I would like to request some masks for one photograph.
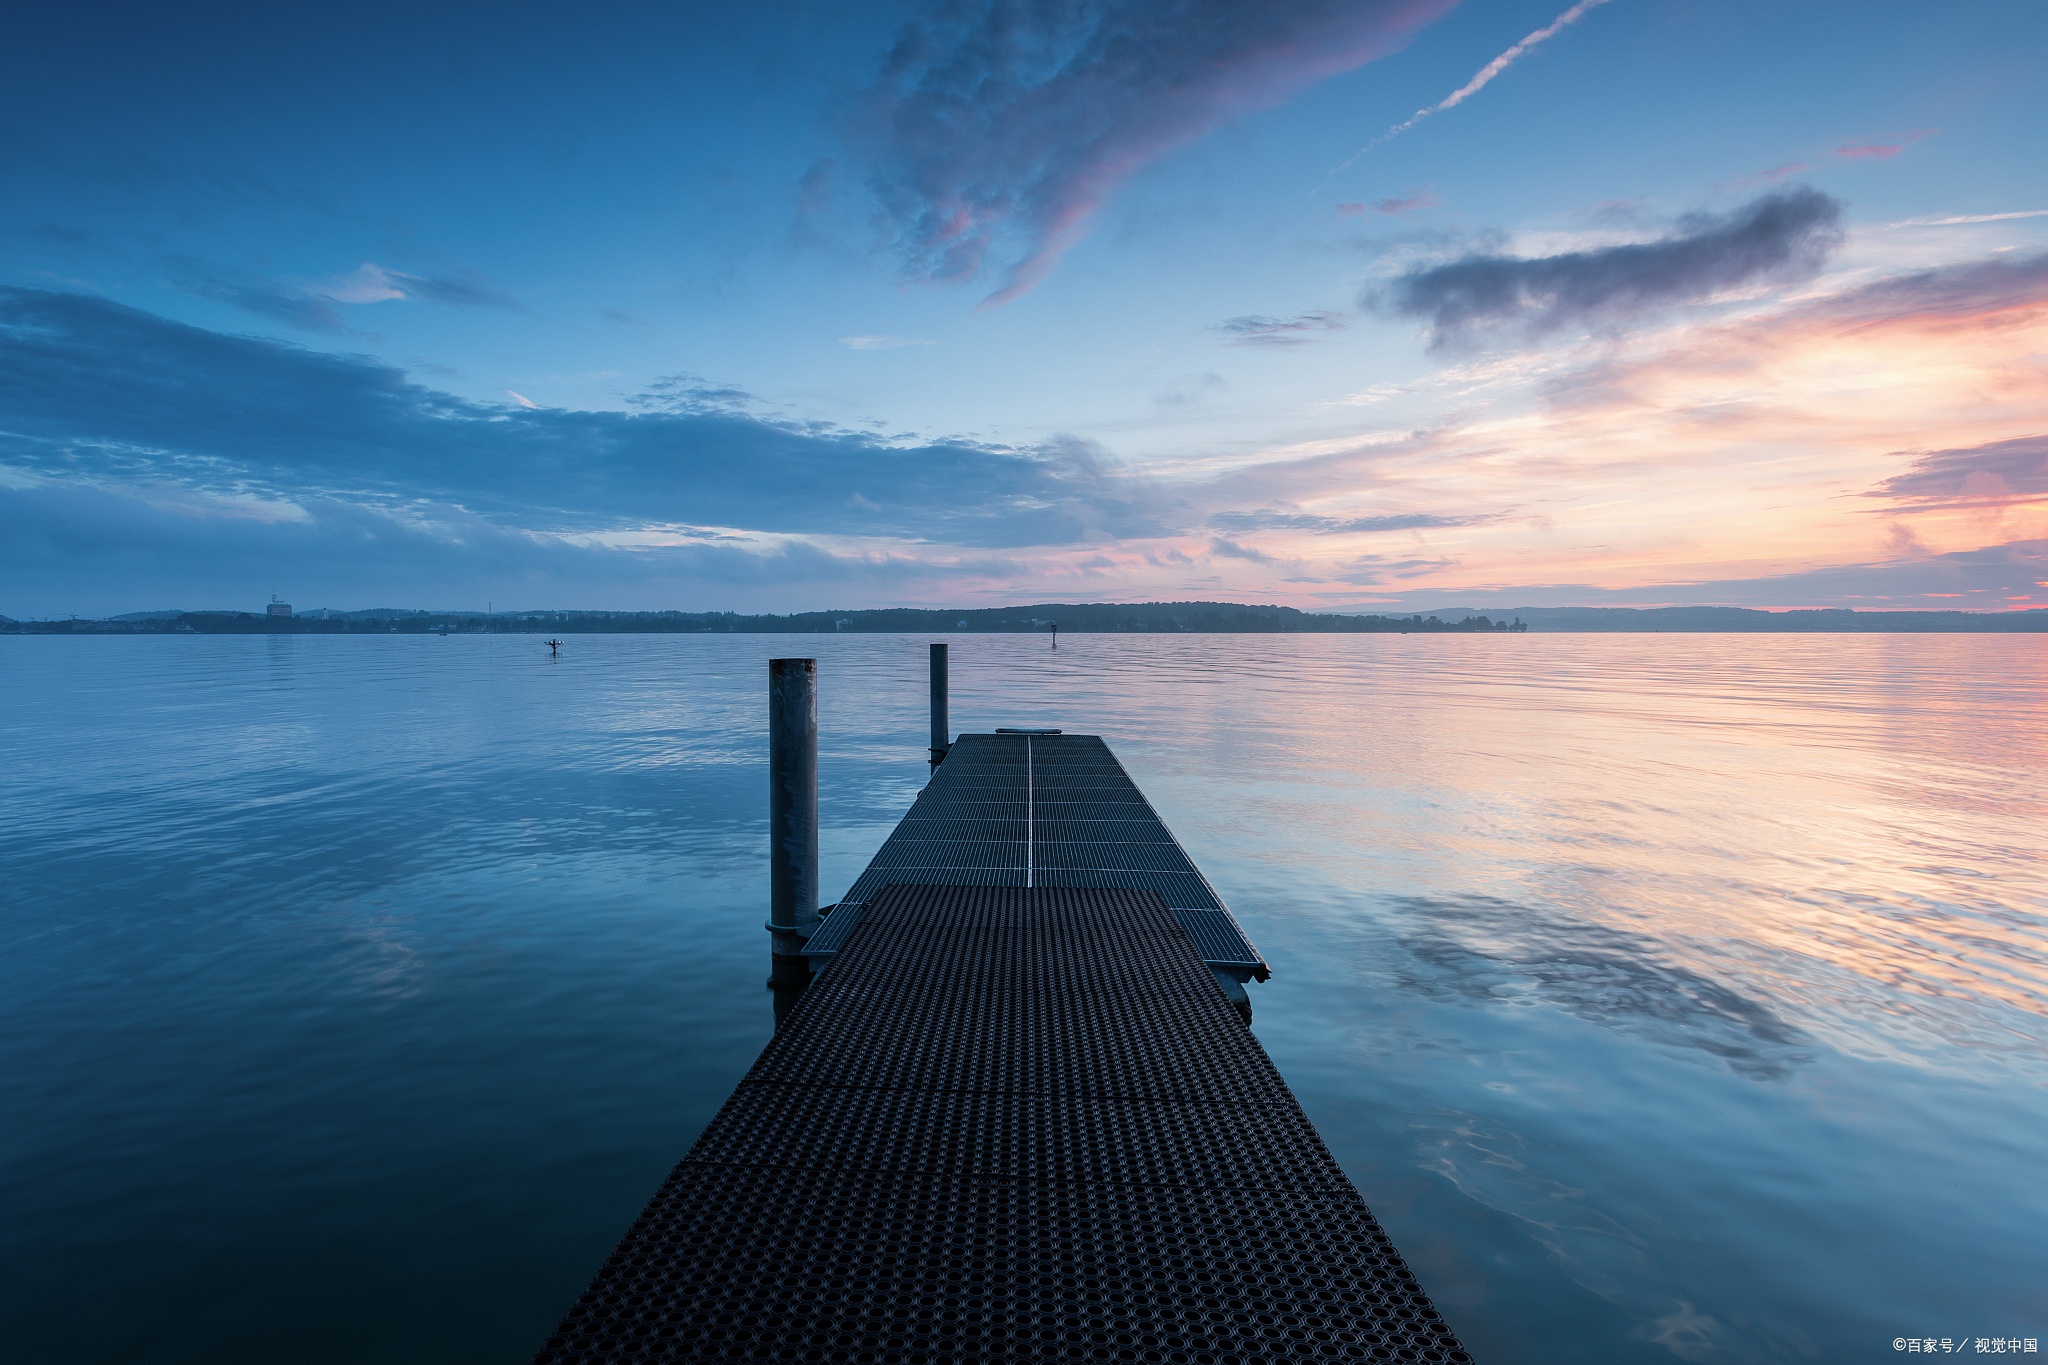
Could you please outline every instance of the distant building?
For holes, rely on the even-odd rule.
[[[267,605],[266,611],[267,617],[290,619],[293,615],[293,610],[291,604],[279,601],[273,593],[272,601]]]

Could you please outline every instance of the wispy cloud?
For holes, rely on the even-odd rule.
[[[1591,365],[1577,346],[1551,353],[1499,396],[1395,441],[1320,442],[1277,449],[1191,493],[1206,529],[1286,560],[1295,574],[1399,582],[1387,597],[1441,606],[1447,589],[1528,582],[1526,565],[1541,563],[1555,589],[1491,606],[1627,599],[1625,584],[1649,585],[1635,601],[1723,601],[1782,606],[1838,604],[1863,593],[1875,604],[1932,605],[1915,594],[1954,590],[1987,607],[2036,588],[2011,577],[2001,555],[1961,556],[1967,548],[2042,535],[2048,441],[2048,255],[2003,254],[1964,264],[1885,278],[1729,317],[1621,337]],[[1454,541],[1459,563],[1439,570],[1331,555],[1357,545],[1345,533],[1380,531]],[[1916,532],[1916,560],[1882,572],[1855,567],[1907,553],[1888,530],[1903,520]],[[1450,553],[1446,546],[1411,552],[1423,561]],[[1416,584],[1436,589],[1431,603],[1416,595]]]
[[[244,271],[218,266],[189,257],[174,257],[169,261],[173,272],[170,283],[182,292],[224,303],[295,329],[341,335],[348,330],[342,314],[329,298]]]
[[[1240,117],[1280,104],[1306,87],[1396,50],[1454,0],[1268,0],[1180,0],[1165,6],[1145,0],[963,0],[905,25],[873,90],[847,115],[846,132],[867,166],[866,182],[889,225],[906,274],[926,281],[969,282],[1009,258],[983,307],[1007,304],[1042,281],[1089,229],[1099,209],[1132,175],[1166,153]]]
[[[1284,318],[1248,315],[1227,319],[1213,325],[1212,329],[1223,333],[1230,338],[1229,344],[1240,346],[1281,347],[1310,344],[1314,333],[1344,330],[1349,324],[1344,314],[1319,310]]]
[[[928,346],[938,344],[933,340],[897,337],[889,335],[857,335],[840,338],[840,343],[852,350],[861,351],[887,350],[918,346]]]
[[[1943,226],[1973,224],[2048,216],[2048,210],[2032,210],[1985,214],[1924,217],[1904,220],[1892,225],[1900,227],[1911,226]]]
[[[1859,326],[1964,328],[1967,335],[1992,337],[2003,329],[2027,326],[2040,322],[2048,311],[2048,252],[2024,257],[1998,256],[1890,277],[1813,301],[1787,315],[1786,325],[1810,319],[1836,319]],[[1982,405],[1990,396],[1975,393],[1966,400]]]
[[[1731,605],[1776,609],[1837,605],[1863,610],[1936,609],[2002,610],[2018,605],[2048,605],[2048,594],[2034,593],[2048,568],[2048,540],[2024,539],[1931,554],[1915,541],[1886,544],[1887,556],[1774,574],[1675,581],[1654,579],[1629,587],[1590,581],[1488,582],[1468,587],[1403,588],[1370,596],[1333,592],[1316,595],[1358,603],[1351,610],[1392,611],[1478,610],[1496,612],[1543,606],[1616,606]]]
[[[1580,0],[1549,25],[1531,33],[1492,60],[1469,81],[1437,104],[1417,111],[1406,121],[1394,126],[1335,168],[1338,172],[1347,168],[1365,154],[1427,118],[1461,104],[1482,89],[1528,51],[1576,22],[1592,9],[1609,0]]]
[[[1367,555],[1354,558],[1338,566],[1341,581],[1360,586],[1371,586],[1383,583],[1388,579],[1409,580],[1431,576],[1457,565],[1458,561],[1450,558],[1413,558],[1402,560],[1390,560],[1378,555]]]
[[[688,372],[679,372],[653,381],[640,391],[626,396],[628,406],[645,411],[684,415],[713,415],[745,412],[763,403],[757,395],[736,386],[719,384]]]
[[[172,286],[184,292],[226,303],[296,329],[340,335],[349,331],[344,315],[334,304],[361,305],[400,300],[416,300],[461,307],[479,307],[521,310],[518,302],[473,272],[461,271],[432,276],[415,275],[366,262],[347,274],[311,284],[286,283],[247,271],[181,256],[170,259]]]
[[[1273,530],[1306,532],[1315,535],[1342,535],[1459,527],[1497,519],[1487,515],[1392,514],[1358,517],[1335,517],[1272,511],[1224,512],[1210,516],[1208,523],[1213,528],[1235,534]]]
[[[1397,215],[1437,206],[1440,202],[1432,190],[1425,190],[1406,196],[1392,196],[1369,202],[1361,202],[1335,205],[1336,212],[1351,215],[1371,212],[1386,215]]]
[[[507,389],[503,391],[524,408],[537,410],[540,405],[517,391]]]
[[[1209,555],[1243,560],[1260,564],[1271,564],[1276,562],[1273,556],[1254,548],[1245,546],[1225,538],[1214,538],[1208,548]]]
[[[1705,299],[1729,289],[1766,281],[1810,278],[1842,240],[1839,202],[1807,186],[1762,197],[1726,216],[1698,214],[1681,219],[1675,232],[1661,240],[1537,258],[1470,255],[1446,264],[1413,269],[1381,290],[1369,291],[1364,302],[1394,313],[1429,320],[1436,348],[1458,343],[1485,329],[1504,327],[1535,336],[1573,325],[1622,323],[1659,308]]]
[[[8,413],[10,463],[34,476],[158,484],[210,494],[351,499],[381,506],[444,501],[509,526],[591,535],[668,524],[714,525],[779,534],[880,536],[987,547],[1062,544],[1165,533],[1146,487],[1108,471],[1097,447],[1068,437],[1023,450],[953,439],[896,442],[827,424],[773,420],[753,412],[751,394],[687,375],[672,376],[637,396],[632,413],[553,408],[477,403],[414,383],[403,372],[376,361],[201,330],[94,296],[0,287],[0,409]]]
[[[1964,448],[1923,452],[1914,457],[1909,469],[1884,481],[1864,496],[1941,505],[1941,510],[1970,506],[1992,506],[2048,499],[2048,435],[2036,435]]]
[[[1767,170],[1739,178],[1730,183],[1735,186],[1746,186],[1773,183],[1810,169],[1809,163],[1793,161],[1783,163]]]
[[[309,287],[307,292],[342,303],[365,304],[388,301],[415,300],[462,307],[519,308],[518,300],[498,289],[472,270],[425,276],[400,271],[365,261],[353,271]]]
[[[189,584],[184,601],[229,600],[208,589],[286,562],[339,583],[588,584],[589,602],[814,605],[841,582],[875,602],[971,592],[1174,596],[1190,571],[1217,576],[1203,595],[1308,597],[1327,587],[1432,608],[1486,586],[1485,605],[1678,600],[1790,605],[2004,604],[2048,583],[2038,505],[2048,468],[2048,256],[2007,253],[1617,339],[1593,364],[1576,345],[1471,367],[1513,372],[1432,418],[1132,473],[1080,440],[1014,449],[763,418],[773,404],[691,375],[663,381],[625,413],[529,408],[456,396],[378,362],[189,327],[102,299],[36,290],[0,290],[0,461],[0,577],[10,592],[91,578]]]
[[[1193,406],[1228,386],[1223,376],[1213,371],[1204,371],[1181,376],[1153,395],[1153,401],[1162,407],[1173,408]]]
[[[1837,157],[1851,159],[1889,159],[1894,157],[1906,147],[1940,131],[1936,129],[1922,129],[1912,131],[1888,140],[1857,143],[1846,142],[1837,146],[1832,154]]]
[[[393,598],[413,602],[422,582],[459,600],[512,591],[532,595],[523,605],[619,605],[622,599],[653,606],[714,604],[784,611],[838,598],[947,597],[1027,573],[1031,565],[997,555],[840,553],[799,540],[737,544],[681,533],[664,543],[619,545],[505,527],[450,503],[416,507],[403,514],[340,500],[303,499],[288,516],[250,515],[247,505],[202,499],[149,498],[111,488],[54,484],[22,490],[0,485],[0,571],[13,613],[40,599],[78,609],[88,597],[115,611],[133,601],[139,584],[172,600],[206,603],[245,599],[249,582],[273,583],[282,571],[309,590],[366,605]]]
[[[98,290],[105,287],[99,282],[88,278],[68,276],[50,270],[34,269],[25,272],[29,275],[80,288]]]

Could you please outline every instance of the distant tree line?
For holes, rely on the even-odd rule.
[[[107,621],[61,620],[4,623],[14,633],[75,633],[84,632],[301,634],[550,633],[1048,633],[1054,628],[1071,633],[1369,633],[1511,631],[1528,629],[1524,623],[1474,614],[1447,621],[1436,615],[1403,617],[1312,614],[1289,608],[1214,602],[1133,604],[1043,604],[1029,607],[940,610],[901,608],[748,615],[730,612],[642,612],[579,610],[439,613],[396,609],[302,613],[288,618],[241,612],[154,613]]]
[[[695,633],[1049,633],[1053,627],[1069,633],[1453,633],[1547,631],[1710,632],[2032,632],[2048,630],[2048,609],[2001,612],[1804,610],[1768,611],[1724,607],[1626,608],[1520,608],[1512,612],[1452,610],[1426,616],[1308,613],[1286,607],[1200,601],[1132,604],[1042,604],[1020,607],[941,610],[902,608],[749,615],[730,612],[527,610],[493,613],[376,608],[350,612],[304,612],[290,617],[227,611],[134,613],[120,618],[16,621],[0,616],[0,634],[152,633],[160,634]]]

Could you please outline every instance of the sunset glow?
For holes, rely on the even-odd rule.
[[[1629,3],[1471,7],[1434,0],[1202,7],[1169,24],[1148,6],[1080,5],[1038,31],[976,6],[707,22],[664,12],[631,54],[584,35],[503,38],[460,91],[378,41],[322,34],[293,84],[264,62],[272,37],[203,25],[114,49],[89,70],[39,64],[9,84],[21,135],[0,299],[0,484],[10,616],[232,604],[267,584],[304,603],[738,609],[1216,598],[1329,610],[1703,603],[2008,610],[2048,604],[2048,189],[2032,135],[2048,118],[2023,53],[2042,16],[2014,6],[1990,27]]]

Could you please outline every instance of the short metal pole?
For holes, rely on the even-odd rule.
[[[809,982],[809,965],[799,954],[816,925],[819,894],[817,774],[816,661],[812,659],[772,659],[769,686],[771,893],[770,925],[773,943],[771,987],[799,989]]]
[[[950,748],[950,735],[948,711],[948,646],[944,643],[932,643],[930,647],[930,704],[931,710],[930,763],[935,766],[942,762]]]

